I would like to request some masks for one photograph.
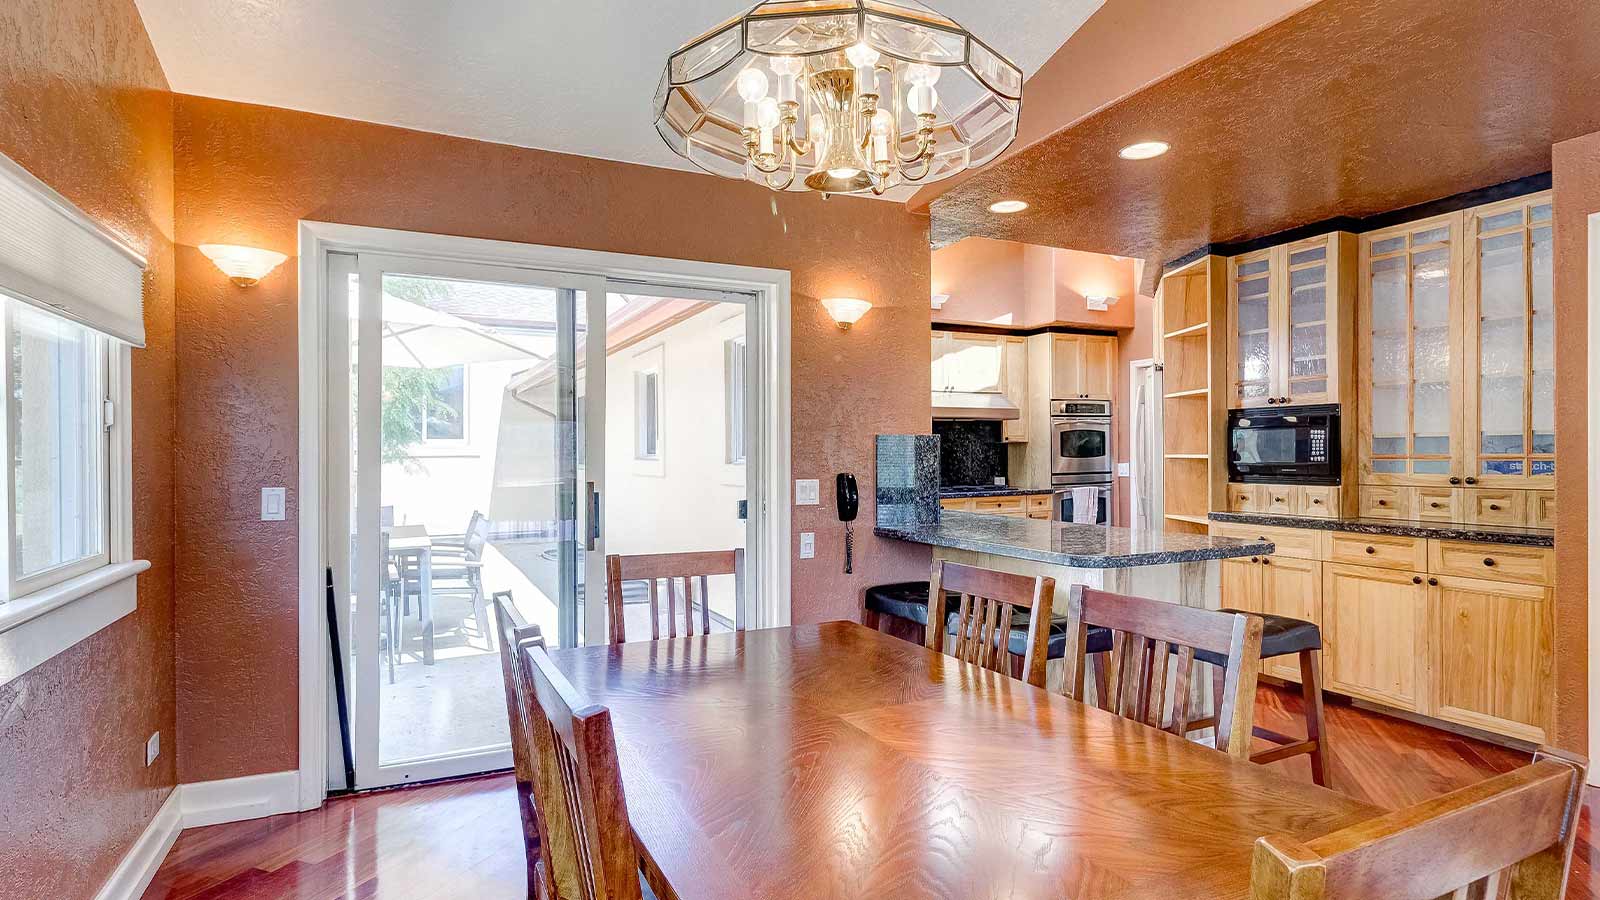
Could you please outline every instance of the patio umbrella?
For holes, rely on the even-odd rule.
[[[522,360],[537,361],[546,357],[515,337],[486,330],[464,319],[386,294],[383,294],[383,322],[382,359],[385,366],[412,368],[435,368],[476,363]]]

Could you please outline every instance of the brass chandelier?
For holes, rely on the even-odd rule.
[[[995,159],[1015,138],[1021,104],[1022,74],[1019,68],[951,20],[912,0],[767,0],[682,46],[670,56],[654,100],[657,131],[674,151],[711,174],[754,181],[775,190],[881,194],[899,184],[933,182]]]

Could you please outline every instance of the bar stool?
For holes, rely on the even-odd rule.
[[[1263,620],[1261,660],[1294,654],[1299,658],[1302,697],[1304,702],[1307,738],[1301,740],[1256,725],[1253,729],[1254,736],[1279,745],[1250,755],[1251,762],[1264,764],[1303,754],[1309,755],[1314,783],[1327,787],[1328,744],[1321,684],[1321,637],[1319,627],[1314,623],[1283,616],[1238,609],[1222,609],[1223,612],[1252,614]],[[1214,692],[1220,697],[1222,689],[1218,677],[1227,661],[1226,656],[1197,650],[1194,658],[1213,665]],[[1206,719],[1190,724],[1191,731],[1213,726],[1213,720]]]
[[[872,586],[865,591],[863,624],[881,630],[883,616],[901,619],[925,628],[927,623],[929,582],[924,580],[894,583]],[[959,603],[959,595],[946,591],[947,601],[954,599]]]

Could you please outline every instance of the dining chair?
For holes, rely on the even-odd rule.
[[[642,900],[646,895],[629,819],[609,710],[583,697],[558,668],[542,646],[528,645],[516,650],[534,702],[523,704],[528,716],[532,755],[540,775],[531,795],[549,845],[550,881],[561,900]],[[655,891],[664,896],[672,896],[669,890]]]
[[[483,554],[488,542],[489,520],[481,512],[474,510],[466,530],[459,539],[448,537],[435,538],[430,542],[432,576],[434,583],[456,581],[470,594],[474,616],[479,631],[489,643],[491,650],[495,645],[494,635],[489,631],[487,608],[482,579]]]
[[[521,664],[517,651],[525,646],[545,646],[540,627],[527,622],[516,609],[511,591],[494,592],[492,599],[500,636],[499,651],[511,739],[513,766],[526,853],[529,900],[551,897],[546,876],[550,869],[546,843],[542,838],[545,830],[533,801],[534,787],[538,776],[532,749],[527,708],[534,698],[523,691],[527,679],[519,677],[518,668]]]
[[[677,599],[682,585],[684,636],[696,633],[694,618],[694,584],[698,581],[700,600],[700,634],[710,634],[711,621],[707,588],[709,575],[734,575],[735,607],[742,605],[744,586],[744,549],[738,548],[732,550],[632,555],[607,555],[606,560],[606,591],[609,643],[622,643],[627,640],[624,616],[623,583],[630,581],[647,581],[652,641],[661,639],[660,593],[657,580],[666,582],[667,629],[669,638],[677,638]]]
[[[1044,688],[1051,614],[1055,587],[1054,578],[1030,577],[937,560],[931,567],[925,646],[937,652],[943,652],[984,668],[1011,675],[1011,631],[1015,611],[1027,611],[1027,625],[1022,667],[1022,681]],[[947,616],[947,590],[959,598],[952,631]]]
[[[1183,737],[1191,730],[1193,688],[1191,679],[1197,650],[1226,656],[1223,691],[1215,718],[1215,748],[1241,760],[1249,757],[1262,628],[1261,618],[1252,615],[1191,608],[1158,600],[1115,594],[1074,584],[1069,593],[1065,691],[1068,697],[1084,703],[1086,661],[1090,628],[1098,626],[1111,629],[1112,647],[1104,684],[1099,684],[1094,701],[1100,708]],[[1166,711],[1169,688],[1172,699],[1170,716]]]
[[[1353,900],[1369,898],[1480,900],[1561,900],[1565,897],[1588,762],[1583,757],[1542,747],[1529,765],[1427,801],[1304,842],[1288,836],[1265,836],[1255,842],[1250,900]]]

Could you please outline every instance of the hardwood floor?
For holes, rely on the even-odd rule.
[[[515,785],[508,774],[332,800],[319,811],[185,831],[143,897],[148,900],[436,900],[471,897],[475,900],[521,900],[526,892]],[[1391,808],[1410,804],[1526,763],[1526,754],[1337,703],[1326,710],[1332,744],[1331,787],[1365,801]],[[1600,810],[1600,791],[1586,795],[1568,900],[1600,900],[1600,853],[1593,842],[1592,819]],[[1266,727],[1292,734],[1300,729],[1298,694],[1264,685],[1258,693],[1257,720]],[[1290,776],[1310,782],[1309,759],[1302,756],[1272,765]]]

